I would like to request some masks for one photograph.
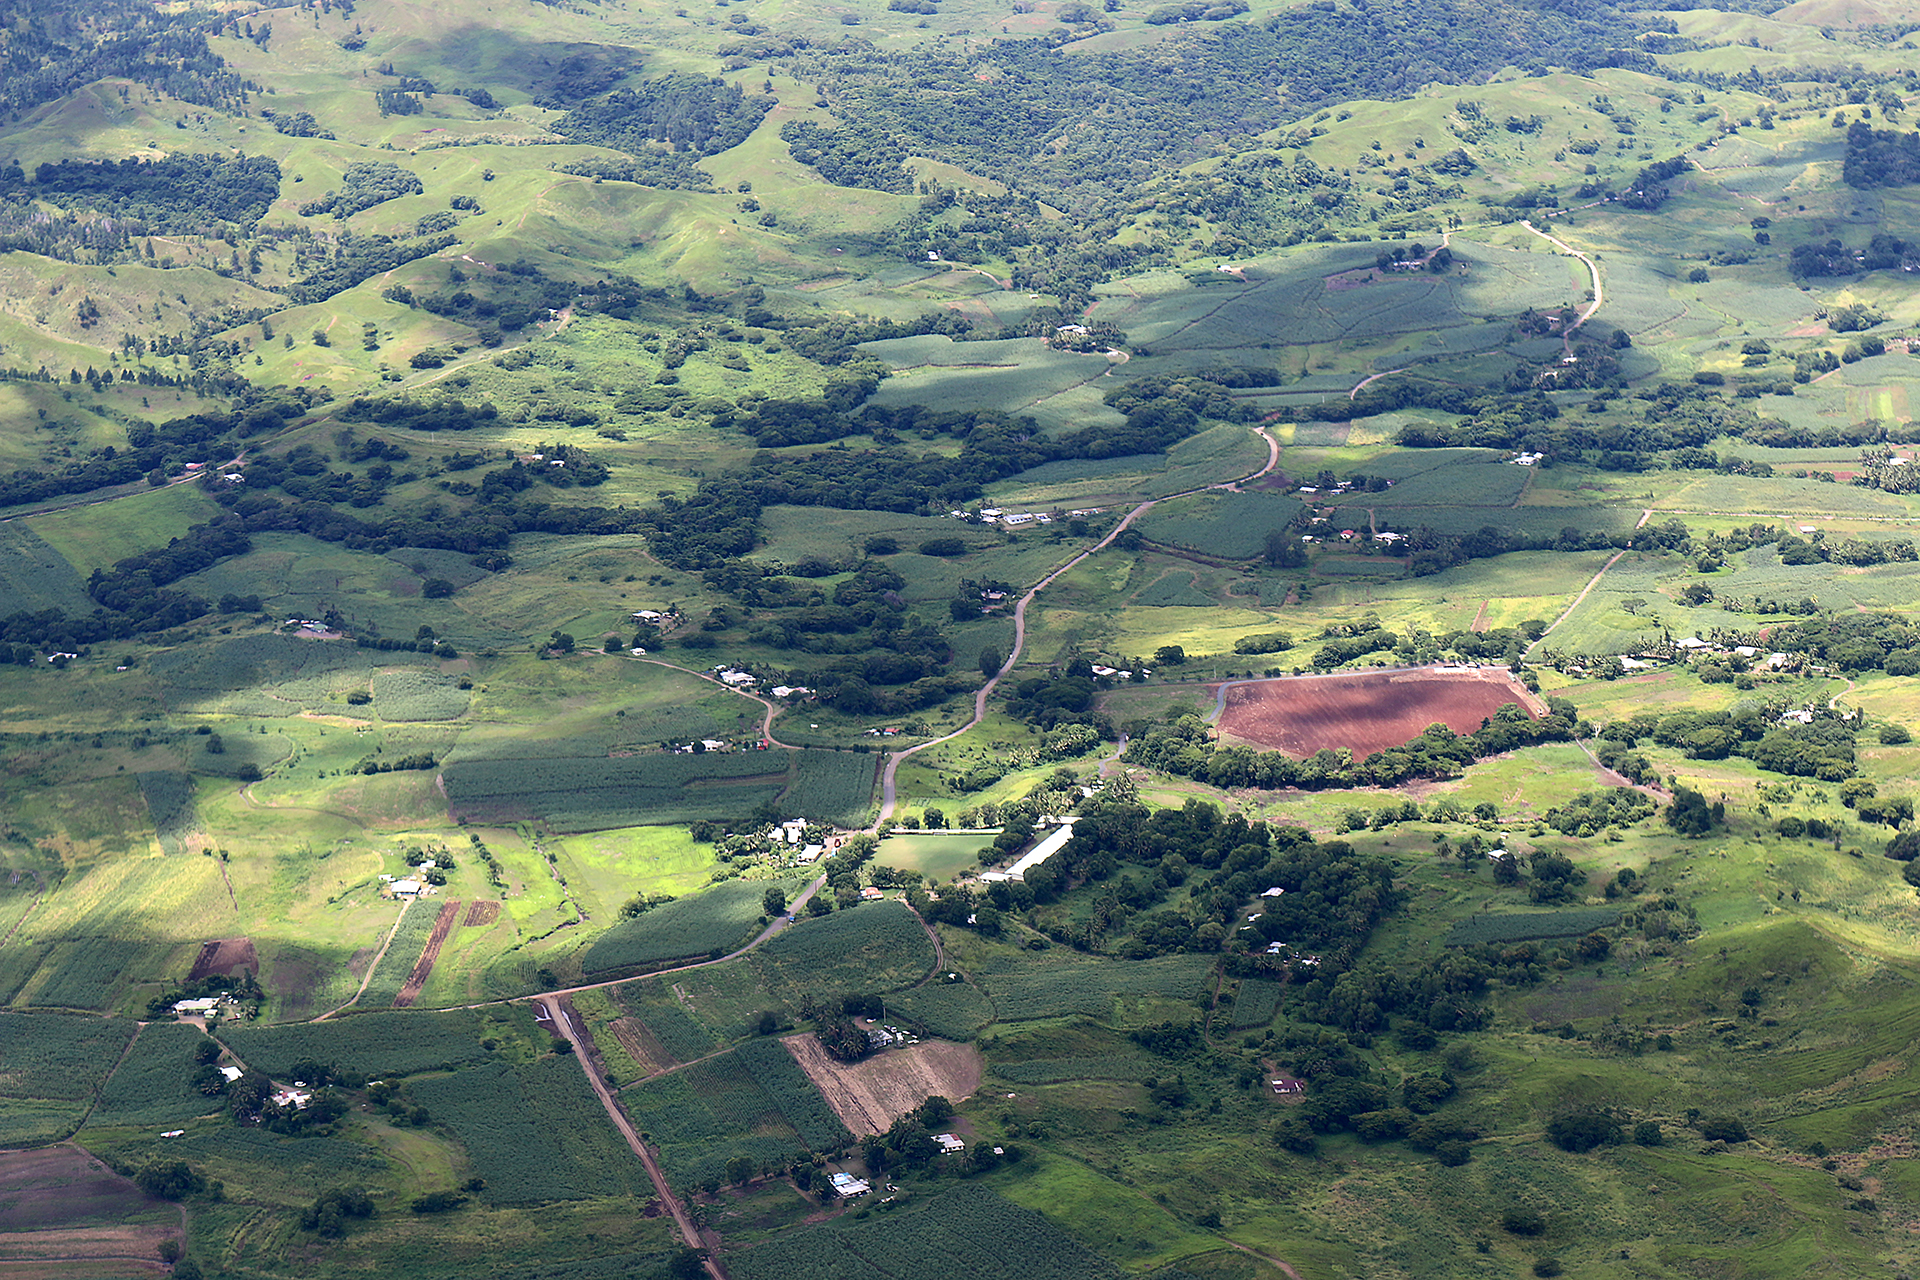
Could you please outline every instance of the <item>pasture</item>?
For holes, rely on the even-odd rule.
[[[977,852],[991,844],[993,832],[943,831],[907,831],[895,830],[882,841],[876,859],[879,864],[903,870],[921,871],[927,882],[950,881],[978,867]]]
[[[96,569],[103,569],[129,555],[165,546],[169,539],[185,533],[189,527],[212,519],[221,510],[194,484],[178,484],[105,502],[29,518],[21,523],[59,553],[82,578]]]

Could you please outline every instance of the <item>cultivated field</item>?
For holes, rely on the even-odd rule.
[[[884,1133],[896,1119],[916,1109],[929,1096],[943,1096],[956,1103],[972,1094],[979,1086],[983,1069],[979,1051],[970,1045],[935,1040],[896,1048],[851,1064],[831,1058],[812,1035],[786,1037],[784,1044],[848,1129],[856,1135]]]
[[[1379,750],[1402,745],[1434,723],[1444,723],[1458,734],[1471,732],[1503,705],[1515,703],[1536,718],[1546,713],[1546,705],[1503,669],[1416,668],[1237,682],[1222,687],[1219,726],[1222,736],[1304,757],[1322,749],[1347,750],[1358,760]]]
[[[176,1206],[144,1195],[129,1178],[116,1174],[82,1148],[64,1144],[35,1150],[0,1153],[0,1274],[25,1280],[89,1280],[93,1277],[161,1275],[157,1250],[162,1241],[182,1238],[185,1214]]]

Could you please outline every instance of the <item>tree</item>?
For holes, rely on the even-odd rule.
[[[195,1170],[183,1161],[155,1161],[142,1168],[135,1176],[136,1185],[146,1194],[157,1198],[177,1201],[206,1189],[205,1179]]]
[[[776,916],[784,913],[787,900],[783,889],[776,885],[768,887],[763,897],[763,907],[764,913],[770,916]]]
[[[983,677],[991,680],[999,671],[1003,662],[1003,658],[999,650],[992,646],[985,646],[980,652],[978,661],[979,669]]]
[[[1557,1117],[1548,1124],[1545,1134],[1551,1142],[1565,1151],[1577,1153],[1588,1151],[1603,1145],[1618,1145],[1623,1137],[1621,1125],[1603,1111],[1591,1110],[1571,1113]]]
[[[725,1164],[727,1183],[734,1185],[745,1185],[754,1175],[754,1163],[748,1156],[735,1156],[728,1159]]]
[[[1172,644],[1159,647],[1155,652],[1154,657],[1156,663],[1162,666],[1177,666],[1185,664],[1188,658],[1182,645]]]
[[[1300,541],[1287,529],[1274,529],[1267,534],[1264,543],[1263,558],[1268,567],[1276,568],[1296,567],[1305,563],[1306,557]]]
[[[1665,822],[1677,833],[1689,836],[1700,836],[1708,833],[1722,822],[1725,808],[1717,803],[1710,806],[1701,793],[1684,785],[1675,785],[1673,802],[1665,814]]]
[[[706,1251],[682,1246],[669,1261],[667,1271],[672,1280],[698,1280],[705,1275]]]
[[[1532,1237],[1544,1234],[1547,1226],[1544,1216],[1536,1210],[1519,1207],[1506,1210],[1502,1215],[1501,1224],[1503,1229],[1512,1234],[1521,1236]]]

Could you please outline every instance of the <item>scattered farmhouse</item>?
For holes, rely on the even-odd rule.
[[[933,1135],[933,1139],[945,1154],[955,1154],[965,1150],[965,1142],[952,1132]]]
[[[841,1198],[851,1198],[866,1194],[871,1190],[870,1184],[847,1173],[836,1171],[830,1175],[829,1181],[834,1194]]]

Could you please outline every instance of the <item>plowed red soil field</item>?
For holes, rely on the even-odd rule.
[[[1475,731],[1504,704],[1515,703],[1536,719],[1548,713],[1543,700],[1528,691],[1503,668],[1423,667],[1272,679],[1231,684],[1225,688],[1218,724],[1223,741],[1235,741],[1303,757],[1325,748],[1350,750],[1356,760],[1387,748],[1400,746],[1438,721],[1460,734]]]

